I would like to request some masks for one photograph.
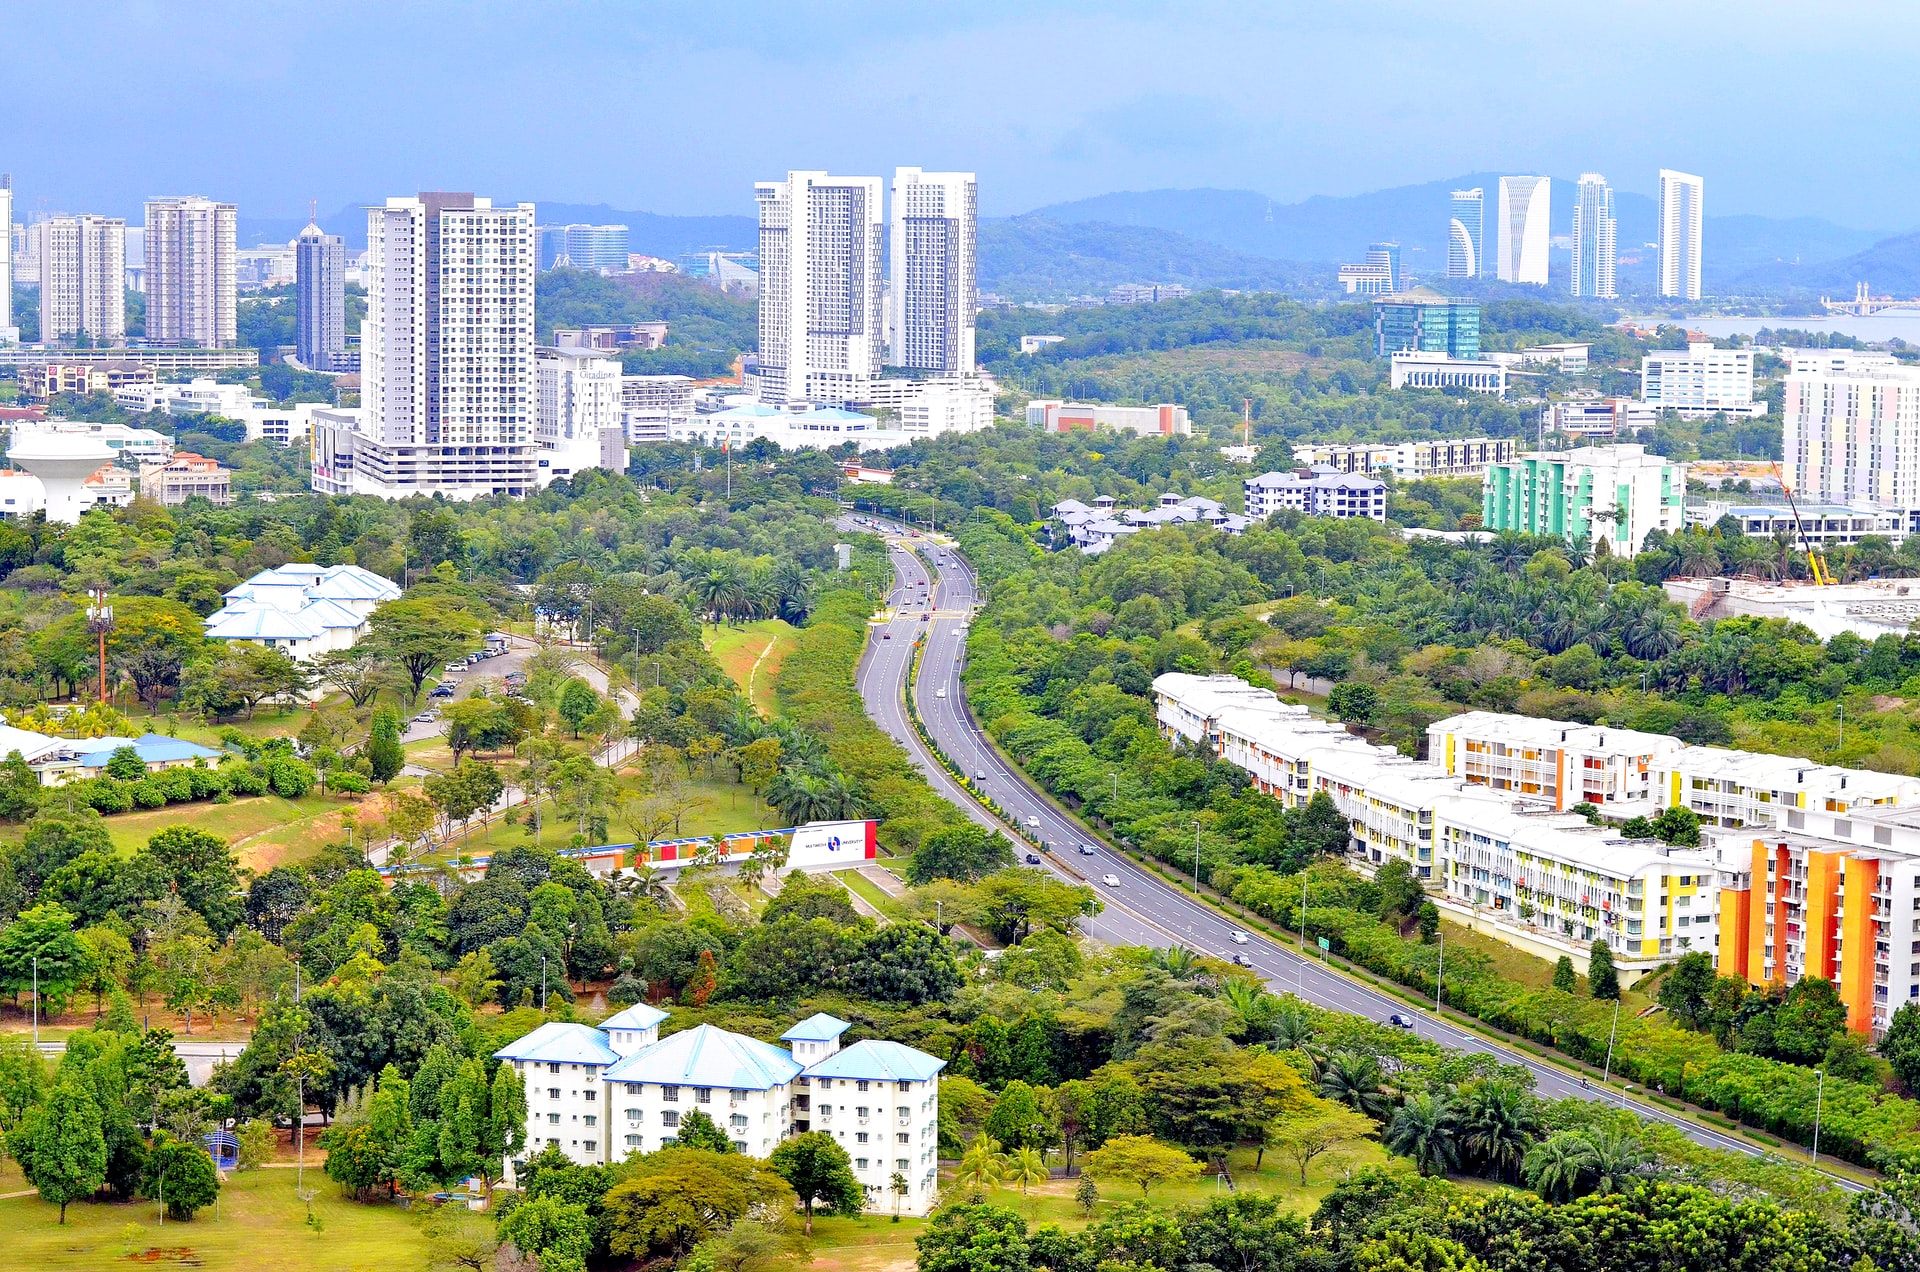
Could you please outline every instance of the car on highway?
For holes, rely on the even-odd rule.
[[[889,630],[882,633],[882,639],[891,641],[891,631]]]
[[[948,695],[946,688],[940,688],[936,694],[937,698],[945,699]]]
[[[963,636],[963,629],[959,628],[952,628],[950,634],[956,637]]]
[[[1411,1016],[1400,1013],[1394,1013],[1388,1017],[1387,1023],[1392,1027],[1412,1031],[1415,1027],[1415,1020]]]
[[[1246,955],[1236,952],[1231,955],[1231,962],[1233,966],[1248,967],[1252,966],[1250,959]]]
[[[1079,843],[1078,848],[1079,854],[1085,856],[1093,856],[1097,855],[1097,851],[1092,845],[1085,843]]]
[[[1229,934],[1229,940],[1235,944],[1244,945],[1249,942],[1249,937],[1246,932],[1238,930],[1232,930]]]
[[[1036,853],[1027,853],[1024,857],[1025,863],[1029,865],[1041,865],[1041,857]]]
[[[1038,829],[1041,823],[1037,816],[1028,816],[1025,820],[1025,825],[1029,828]]]
[[[1118,876],[1112,873],[1104,874],[1102,881],[1104,885],[1110,888],[1116,888],[1120,886],[1120,881]]]
[[[977,769],[974,775],[974,779],[978,782],[983,782],[987,780],[987,774],[983,771]]]

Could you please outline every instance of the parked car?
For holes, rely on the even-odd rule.
[[[463,670],[466,665],[464,661],[455,661],[447,663],[443,671],[450,673],[457,672]]]
[[[1104,885],[1110,888],[1116,888],[1120,886],[1120,881],[1118,876],[1112,873],[1104,874],[1102,881]]]

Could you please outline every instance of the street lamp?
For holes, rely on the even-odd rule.
[[[1824,1077],[1824,1066],[1817,1071],[1816,1113],[1813,1132],[1811,1164],[1817,1166],[1819,1146],[1821,1116],[1823,1105]]]
[[[1437,1018],[1441,1013],[1444,966],[1444,928],[1440,927],[1436,929],[1438,944],[1438,958],[1436,972],[1436,996],[1434,1010]]]
[[[1193,883],[1194,891],[1197,897],[1200,881],[1201,823],[1196,820],[1191,822],[1195,832],[1195,853],[1193,877]]]

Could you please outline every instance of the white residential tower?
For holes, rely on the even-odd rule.
[[[144,263],[147,338],[151,343],[209,348],[226,347],[237,343],[236,206],[196,196],[151,199],[145,205]]]
[[[1702,296],[1703,178],[1663,168],[1660,172],[1659,291],[1661,296],[1692,300]]]
[[[884,357],[881,256],[884,232],[882,179],[877,177],[835,177],[821,171],[792,171],[784,180],[756,184],[760,231],[759,367],[758,388],[761,400],[772,403],[809,402],[836,404],[868,401]]]
[[[1497,221],[1496,277],[1501,281],[1545,286],[1548,282],[1548,254],[1551,232],[1551,180],[1543,176],[1513,176],[1500,179]]]
[[[973,372],[976,311],[977,182],[974,173],[929,173],[915,167],[896,168],[892,192],[890,273],[890,365],[953,375]]]

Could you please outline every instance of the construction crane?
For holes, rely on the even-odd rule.
[[[1790,485],[1786,481],[1777,461],[1773,467],[1788,501],[1793,520],[1815,584],[1822,587],[1831,585],[1833,580],[1823,556],[1817,552],[1800,516]]]

